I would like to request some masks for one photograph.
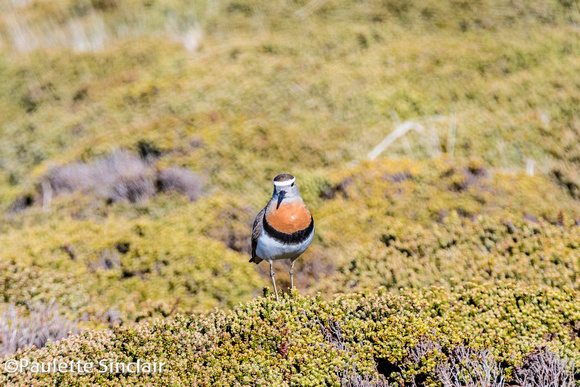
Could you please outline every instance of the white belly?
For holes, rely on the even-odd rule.
[[[256,255],[264,260],[269,261],[284,259],[295,259],[305,251],[312,241],[314,234],[314,228],[308,238],[302,242],[297,244],[284,244],[272,238],[266,234],[263,229],[256,247]]]

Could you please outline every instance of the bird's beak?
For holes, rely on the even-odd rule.
[[[285,191],[280,191],[278,197],[278,199],[276,209],[277,211],[280,205],[283,200],[286,193]]]

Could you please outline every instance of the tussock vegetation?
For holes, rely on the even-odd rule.
[[[561,359],[556,355],[545,348],[537,348],[536,350],[525,357],[523,365],[515,371],[515,379],[521,386],[545,386],[549,385],[566,386],[575,386],[574,364],[567,360]]]
[[[40,375],[0,375],[3,381],[25,384],[92,383],[166,384],[423,385],[570,385],[577,379],[580,272],[580,160],[579,5],[577,1],[307,1],[256,1],[14,0],[0,5],[0,307],[4,331],[0,351],[5,353],[84,329],[80,335],[10,356],[19,358],[88,360],[111,355],[128,360],[156,356],[169,364],[163,375]],[[296,282],[302,296],[286,294],[281,305],[261,297],[270,280],[265,267],[247,264],[252,220],[271,195],[270,179],[282,171],[292,173],[317,225],[314,243],[296,264]],[[398,136],[371,162],[368,154],[397,127],[423,128]],[[277,263],[277,279],[284,290],[289,284],[288,267]]]
[[[171,167],[159,171],[157,177],[157,185],[161,191],[182,193],[187,196],[192,201],[197,200],[201,193],[201,182],[199,177],[186,168],[181,168]]]
[[[49,209],[54,196],[78,192],[84,195],[91,195],[104,199],[109,203],[126,201],[132,203],[145,204],[159,192],[176,192],[187,196],[192,201],[196,201],[201,194],[202,188],[201,178],[186,168],[169,167],[165,169],[155,170],[152,162],[146,160],[151,158],[152,150],[145,149],[141,151],[142,159],[126,151],[118,150],[107,156],[96,160],[93,165],[79,162],[62,166],[51,167],[46,176],[41,177],[38,186],[39,192],[27,194],[16,199],[9,208],[11,212],[18,212],[36,204],[42,204],[45,210]]]
[[[96,161],[94,167],[83,163],[79,163],[51,169],[48,175],[48,180],[53,192],[57,194],[66,192],[83,191],[91,191],[98,195],[103,197],[112,202],[126,200],[135,203],[144,203],[154,195],[155,191],[152,169],[142,160],[126,152],[118,151],[108,157]]]
[[[84,193],[92,193],[105,198],[110,202],[127,201],[134,203],[145,203],[155,195],[156,189],[160,191],[172,191],[184,194],[194,201],[201,195],[201,183],[199,178],[192,172],[184,168],[171,167],[166,169],[155,171],[150,163],[125,151],[116,151],[109,156],[98,160],[92,165],[78,163],[52,168],[46,176],[52,192],[56,194],[80,191]],[[152,151],[142,151],[146,158]]]
[[[62,317],[58,311],[58,305],[54,303],[52,304],[38,304],[32,307],[28,306],[26,312],[12,304],[8,304],[0,313],[0,342],[2,343],[0,356],[4,356],[13,353],[20,349],[33,346],[37,348],[43,348],[48,341],[56,341],[67,337],[71,334],[77,334],[81,331],[77,322],[69,321]]]

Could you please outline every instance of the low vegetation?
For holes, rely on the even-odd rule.
[[[527,385],[549,385],[572,386],[574,368],[570,364],[578,359],[577,321],[580,314],[576,291],[562,291],[547,287],[530,287],[514,284],[499,286],[466,284],[448,291],[438,287],[420,291],[408,291],[396,296],[379,288],[378,294],[349,294],[325,301],[318,297],[304,297],[294,293],[284,296],[279,304],[272,297],[260,298],[240,305],[230,312],[217,311],[209,315],[179,316],[106,331],[90,331],[38,350],[26,350],[3,360],[26,359],[39,362],[52,360],[94,362],[104,358],[127,363],[141,359],[166,363],[166,371],[160,374],[125,374],[121,377],[124,383],[135,385],[155,384],[160,385],[356,385],[357,380],[375,380],[385,385],[422,384],[503,386],[512,381],[526,380]],[[4,382],[32,385],[93,383],[112,385],[119,382],[119,375],[106,373],[33,375],[29,372],[2,376]]]
[[[580,118],[579,43],[580,4],[576,1],[399,1],[287,1],[14,0],[0,4],[0,352],[8,359],[89,361],[108,356],[126,360],[155,357],[168,365],[166,373],[153,375],[0,374],[3,383],[28,385],[77,384],[207,385],[258,384],[376,386],[574,385],[579,377],[580,205]],[[282,171],[292,173],[317,225],[314,243],[297,262],[295,280],[300,294],[288,293],[288,264],[276,263],[277,280],[285,295],[280,305],[263,296],[270,279],[265,265],[249,265],[249,237],[254,216],[271,196],[271,178]]]

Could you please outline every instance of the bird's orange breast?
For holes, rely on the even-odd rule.
[[[311,214],[301,201],[300,200],[288,203],[282,203],[277,210],[274,205],[266,214],[266,219],[269,224],[277,230],[286,233],[290,234],[308,227],[311,220]]]

